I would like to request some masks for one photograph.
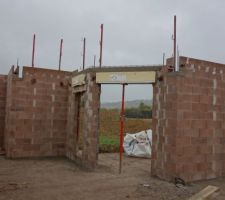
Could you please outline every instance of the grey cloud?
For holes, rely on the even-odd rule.
[[[16,63],[16,59],[20,58],[20,65],[31,65],[32,36],[35,32],[37,36],[37,44],[35,61],[36,66],[54,68],[56,69],[58,64],[59,44],[60,39],[64,38],[64,51],[62,61],[62,68],[69,71],[74,70],[81,66],[82,60],[81,54],[82,48],[81,38],[85,36],[87,39],[87,65],[93,65],[93,58],[95,54],[99,57],[99,40],[100,24],[104,22],[104,40],[103,65],[158,64],[162,63],[162,55],[164,51],[169,58],[172,54],[172,45],[173,15],[177,13],[178,29],[178,39],[180,54],[193,57],[225,63],[224,52],[223,54],[225,29],[223,25],[225,1],[221,0],[214,1],[208,0],[191,0],[187,1],[175,0],[168,1],[162,0],[116,0],[112,1],[108,0],[41,0],[0,0],[0,25],[1,29],[0,38],[0,57],[1,73],[7,73],[11,65]],[[137,96],[141,98],[149,98],[143,86],[141,93]],[[130,90],[139,92],[138,86],[132,86]],[[111,100],[118,98],[120,95],[114,95]],[[128,98],[135,98],[135,94],[131,97]],[[116,89],[111,89],[116,93]]]

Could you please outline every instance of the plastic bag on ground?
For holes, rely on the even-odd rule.
[[[124,138],[123,146],[125,153],[129,156],[142,157],[146,158],[150,158],[151,156],[152,137],[152,130],[150,129],[148,130],[143,131],[133,134],[127,133],[125,137]]]

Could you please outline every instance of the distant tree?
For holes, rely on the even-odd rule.
[[[140,102],[139,107],[140,110],[144,110],[146,106],[143,102]]]
[[[151,118],[152,116],[152,110],[151,106],[149,106],[145,104],[142,102],[140,103],[138,108],[129,108],[125,109],[125,116],[128,118]]]

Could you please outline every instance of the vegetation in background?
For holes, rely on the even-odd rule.
[[[139,107],[140,103],[142,102],[146,105],[151,106],[152,104],[152,100],[148,100],[144,99],[140,100],[139,99],[137,100],[125,101],[125,104],[126,108],[135,108]],[[109,102],[101,103],[101,108],[112,109],[121,109],[121,101],[116,101],[118,102]]]
[[[100,142],[99,142],[100,144],[99,151],[103,153],[115,152],[119,152],[119,150],[120,142],[118,138],[114,136],[110,136],[103,134],[101,134],[100,137]]]
[[[119,152],[120,136],[120,110],[118,109],[101,109],[100,112],[100,128],[99,147],[99,151],[102,152]],[[151,106],[149,106],[141,102],[138,108],[126,108],[125,111],[125,124],[124,133],[135,133],[143,130],[150,129],[152,124],[151,115],[152,114],[151,109],[152,111]],[[79,145],[81,150],[82,150],[83,136],[82,131],[83,133],[84,108],[84,106],[83,101],[81,101],[79,127]]]
[[[126,108],[125,111],[125,117],[130,118],[135,118],[148,119],[152,118],[152,110],[151,106],[149,106],[145,104],[142,102],[140,103],[138,108]]]
[[[101,109],[100,112],[100,142],[99,140],[100,148],[99,146],[100,152],[118,152],[119,150],[120,127],[120,110],[116,109]],[[124,132],[127,133],[135,133],[144,130],[151,129],[152,121],[147,114],[143,114],[148,111],[149,113],[149,107],[151,106],[147,106],[144,104],[140,104],[138,109],[142,114],[142,119],[141,116],[137,117],[137,112],[136,115],[129,115],[130,119],[125,113],[125,128]]]

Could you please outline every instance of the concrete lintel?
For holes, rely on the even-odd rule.
[[[111,84],[117,84],[126,83],[131,84],[154,83],[156,78],[156,72],[154,71],[126,71],[122,72],[118,71],[113,71],[115,72],[97,72],[96,75],[96,83]]]

